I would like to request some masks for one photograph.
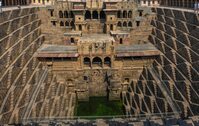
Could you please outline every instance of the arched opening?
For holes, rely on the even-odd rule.
[[[131,20],[128,24],[128,27],[132,27],[132,23]]]
[[[82,31],[82,25],[79,25],[79,31]]]
[[[127,18],[127,11],[123,11],[123,18]]]
[[[97,11],[93,11],[92,15],[93,19],[98,19],[98,12]]]
[[[65,26],[69,27],[69,22],[66,21],[65,24]]]
[[[67,18],[68,18],[68,12],[66,11],[64,11],[64,17]]]
[[[5,1],[3,0],[2,2],[2,6],[5,6]]]
[[[63,18],[63,12],[61,11],[59,11],[59,18]]]
[[[86,57],[84,59],[84,66],[87,67],[91,67],[91,62],[90,58]]]
[[[54,12],[53,10],[50,10],[50,14],[52,18],[54,15],[53,11]]]
[[[86,11],[85,15],[85,19],[91,19],[91,12],[90,11]]]
[[[119,27],[123,27],[122,26],[121,22],[118,22],[117,26]]]
[[[121,11],[118,11],[117,14],[117,18],[121,18]]]
[[[107,67],[111,67],[111,58],[110,57],[106,57],[105,59],[104,57],[104,65]]]
[[[127,22],[123,22],[123,27],[127,27]]]
[[[95,67],[102,67],[102,62],[101,58],[97,57],[95,57],[92,62],[92,66]]]
[[[70,18],[74,18],[74,15],[72,11],[70,11]]]
[[[129,11],[128,14],[128,18],[132,18],[132,11]]]
[[[74,27],[74,22],[72,21],[71,20],[70,25],[73,29]]]
[[[51,21],[52,25],[55,26],[56,26],[56,21]]]
[[[60,26],[64,26],[64,24],[61,20],[60,25]]]
[[[139,16],[142,16],[144,14],[142,12],[144,11],[139,11]]]
[[[139,27],[140,25],[140,21],[136,21],[136,26]]]
[[[110,30],[113,31],[113,24],[110,25]]]
[[[124,39],[120,38],[120,44],[123,44],[123,40]]]
[[[105,19],[106,17],[105,13],[106,12],[102,11],[100,13],[100,19]]]
[[[74,38],[72,38],[70,39],[71,43],[72,44],[76,43],[75,42]]]

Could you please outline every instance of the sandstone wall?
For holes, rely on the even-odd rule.
[[[24,9],[19,9],[7,11],[1,13],[0,18],[0,124],[18,123],[25,119],[32,117],[38,117],[61,116],[59,115],[68,116],[69,97],[74,98],[69,95],[64,95],[68,93],[66,87],[67,86],[59,84],[56,80],[56,76],[53,76],[48,69],[44,66],[37,59],[34,55],[36,51],[42,44],[45,40],[40,27],[41,21],[38,17],[39,8],[28,8]]]
[[[149,37],[150,42],[156,46],[161,52],[161,54],[156,60],[150,68],[145,68],[140,78],[137,82],[133,82],[129,89],[129,93],[127,93],[128,99],[126,105],[130,105],[132,113],[151,113],[172,112],[174,111],[169,103],[157,83],[161,83],[167,90],[168,95],[172,98],[173,102],[178,110],[182,112],[182,115],[186,116],[190,116],[199,114],[199,101],[198,103],[199,95],[199,71],[199,49],[198,51],[199,43],[199,22],[198,18],[195,13],[187,12],[176,10],[168,9],[156,8],[152,10],[157,14],[157,18],[150,23],[154,26],[152,33]]]

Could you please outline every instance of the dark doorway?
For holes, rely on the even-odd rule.
[[[65,26],[69,26],[69,22],[66,21],[65,24]]]
[[[128,24],[128,27],[132,27],[132,23],[131,20]]]
[[[120,38],[120,44],[123,44],[123,40],[124,39]]]
[[[110,25],[110,30],[113,31],[113,24]]]
[[[127,11],[123,11],[123,18],[127,18]]]
[[[5,6],[5,0],[2,1],[2,6]]]
[[[111,67],[111,58],[110,57],[106,57],[105,59],[104,57],[104,62],[105,66]]]
[[[128,14],[128,18],[132,18],[132,11],[129,11]]]
[[[74,38],[71,38],[71,44],[74,44],[75,42]]]
[[[140,21],[136,21],[136,26],[139,27],[140,25]]]
[[[93,19],[98,19],[98,12],[97,11],[93,11],[93,15],[92,13],[93,17],[92,15]]]
[[[60,25],[60,26],[64,26],[64,24],[61,20]]]
[[[86,57],[84,59],[84,66],[89,67],[91,67],[91,62],[90,58]]]
[[[118,11],[117,14],[117,18],[121,18],[121,11]]]
[[[121,22],[118,22],[117,26],[120,27],[122,26]]]
[[[127,22],[123,22],[123,27],[127,27]]]
[[[54,16],[53,11],[54,10],[50,10],[50,14],[52,18]]]
[[[64,17],[67,18],[68,18],[68,12],[66,11],[64,11]]]
[[[70,24],[73,29],[74,27],[74,22],[72,20]]]
[[[106,12],[102,11],[100,13],[100,19],[105,19],[106,17],[105,13]]]
[[[86,11],[85,15],[85,19],[91,19],[91,12],[90,11]]]
[[[82,25],[79,25],[79,31],[82,31]]]
[[[70,18],[74,18],[74,15],[72,11],[70,11]]]
[[[63,12],[61,11],[59,11],[59,18],[63,18]]]
[[[101,58],[97,57],[95,57],[92,62],[92,65],[95,67],[102,67],[102,62]]]
[[[140,12],[139,10],[139,16],[142,16],[143,15],[141,10]]]

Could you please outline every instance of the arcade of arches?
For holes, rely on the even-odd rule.
[[[2,0],[2,6],[10,6],[23,5],[27,5],[31,3],[31,0]]]
[[[84,66],[87,67],[111,67],[111,58],[109,57],[102,58],[98,57],[95,57],[91,59],[89,57],[85,57],[83,61],[84,62]]]
[[[105,19],[106,17],[106,15],[104,11],[98,11],[94,10],[96,11],[91,11],[87,10],[84,15],[85,19]],[[118,11],[117,14],[117,18],[132,18],[132,11]],[[74,18],[74,15],[72,11],[61,11],[60,9],[59,14],[59,18]]]
[[[162,5],[167,6],[179,7],[186,8],[194,8],[194,3],[197,2],[198,4],[199,0],[163,0],[159,3]]]

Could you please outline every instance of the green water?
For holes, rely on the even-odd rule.
[[[123,115],[123,106],[121,101],[107,101],[106,97],[90,97],[88,102],[82,102],[84,101],[78,102],[78,103],[76,107],[76,116],[107,116],[112,115],[110,116],[115,115]]]

